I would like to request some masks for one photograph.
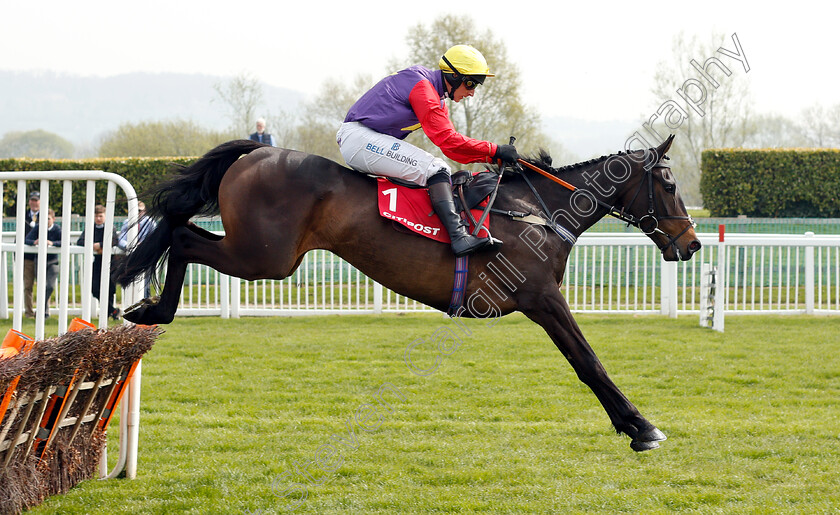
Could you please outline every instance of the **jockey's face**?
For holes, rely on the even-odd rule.
[[[457,89],[455,89],[452,95],[452,100],[455,102],[459,102],[464,98],[470,97],[474,95],[476,89],[467,89],[463,82]]]

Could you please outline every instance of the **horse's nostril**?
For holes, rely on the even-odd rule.
[[[692,254],[698,252],[702,246],[701,244],[698,240],[694,240],[688,244],[688,251],[692,253]]]

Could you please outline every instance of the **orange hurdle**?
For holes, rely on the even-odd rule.
[[[13,329],[10,329],[4,339],[0,348],[0,359],[5,359],[13,357],[20,353],[28,351],[31,346],[34,342],[34,339],[23,333]],[[20,378],[19,376],[11,381],[0,403],[0,421],[4,416],[13,393]]]

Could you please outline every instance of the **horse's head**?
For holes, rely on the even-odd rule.
[[[695,224],[687,212],[668,162],[666,154],[672,144],[674,136],[672,135],[657,148],[625,154],[631,163],[632,171],[620,196],[621,212],[625,220],[641,229],[660,249],[664,259],[668,261],[689,260],[693,254],[699,250],[701,245],[694,230]]]

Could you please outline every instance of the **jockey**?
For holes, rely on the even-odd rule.
[[[450,119],[444,99],[448,98],[456,102],[473,95],[477,86],[483,83],[486,77],[494,77],[480,51],[468,45],[456,45],[446,51],[438,63],[440,70],[433,70],[420,66],[413,66],[384,78],[363,95],[350,109],[337,134],[337,142],[347,165],[359,171],[406,180],[428,188],[432,205],[450,236],[455,256],[461,256],[477,251],[490,243],[490,237],[474,237],[467,231],[468,223],[457,214],[451,190],[450,167],[441,159],[403,140],[412,131],[421,128],[432,142],[449,158],[460,163],[491,162],[495,159],[513,163],[519,157],[514,145],[500,145],[463,136],[456,131]]]

